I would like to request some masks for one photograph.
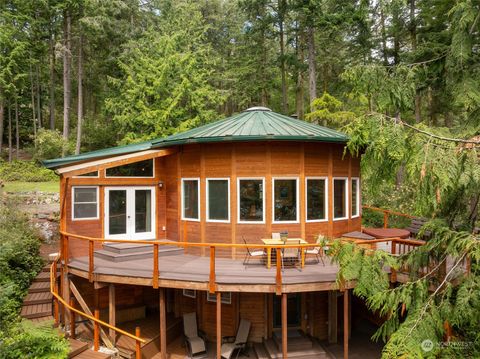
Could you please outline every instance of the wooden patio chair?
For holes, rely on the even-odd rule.
[[[304,250],[305,257],[307,257],[307,255],[312,255],[316,257],[317,263],[318,263],[322,262],[323,266],[325,266],[324,259],[323,260],[324,252],[324,248],[321,247],[321,243],[322,243],[325,237],[323,235],[319,235],[317,238],[316,244],[320,244],[319,245],[318,247],[308,248]]]
[[[185,341],[187,349],[188,356],[191,358],[201,358],[207,355],[205,340],[203,335],[198,329],[197,325],[196,312],[191,312],[183,315],[183,320]]]
[[[299,263],[300,265],[301,255],[301,251],[299,247],[297,248],[286,248],[282,249],[281,253],[282,259],[282,270],[284,270],[285,266],[285,264],[296,267]],[[296,241],[290,240],[288,244],[289,245],[300,245],[301,241],[300,240]]]
[[[245,238],[242,235],[242,239],[246,246],[247,244],[246,250],[246,254],[243,263],[246,269],[247,265],[252,258],[260,259],[262,262],[266,257],[266,255],[265,250],[251,250],[248,246],[248,244]]]
[[[250,330],[251,325],[250,321],[241,318],[240,324],[237,331],[236,337],[229,337],[223,338],[227,340],[230,339],[234,339],[234,342],[227,342],[222,344],[221,349],[221,357],[226,359],[230,359],[236,351],[236,357],[237,359],[241,352],[245,350]]]

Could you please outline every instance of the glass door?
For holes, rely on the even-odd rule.
[[[154,203],[155,187],[107,187],[105,190],[105,237],[108,239],[151,239],[155,238],[155,208]]]

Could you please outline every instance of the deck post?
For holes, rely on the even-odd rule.
[[[94,321],[93,326],[94,324],[94,351],[98,351],[99,349],[99,344],[100,330],[100,326],[97,321]],[[95,309],[94,313],[94,317],[97,319],[99,319],[100,314],[98,309]]]
[[[70,310],[70,318],[71,322],[70,331],[70,337],[73,339],[77,338],[76,337],[76,321],[75,312],[72,310]],[[72,309],[74,306],[74,299],[72,298],[70,298],[70,302],[69,304]]]
[[[276,292],[277,296],[282,294],[282,273],[281,254],[281,250],[280,248],[276,248]]]
[[[115,290],[115,286],[113,283],[109,284],[109,324],[113,326],[116,326],[116,305]],[[115,345],[116,341],[116,334],[114,330],[113,329],[109,329],[109,333],[110,339],[113,345]]]
[[[94,242],[91,240],[89,240],[89,271],[88,278],[90,282],[93,282],[94,261]]]
[[[158,244],[154,244],[154,248],[153,265],[153,273],[152,284],[155,289],[159,287],[159,274],[158,259],[159,251]]]
[[[216,342],[217,349],[217,353],[216,357],[217,359],[221,359],[221,346],[222,342],[221,325],[221,292],[216,292],[216,336],[217,344]]]
[[[215,289],[216,285],[215,266],[215,247],[211,245],[210,250],[210,266],[209,285],[209,291],[210,293],[214,293],[216,288]]]
[[[160,331],[160,355],[161,359],[166,359],[167,357],[167,342],[166,337],[167,337],[166,333],[167,329],[166,324],[166,311],[165,292],[165,288],[160,288],[159,291],[159,299],[160,321],[160,327],[159,325]]]
[[[349,345],[349,290],[345,288],[344,295],[343,306],[344,326],[343,333],[344,337],[343,341],[344,347],[344,356],[343,354],[344,359],[348,359]]]
[[[135,347],[135,358],[137,359],[141,359],[141,342],[138,340],[136,340]],[[141,332],[140,327],[137,326],[135,329],[135,334],[138,338],[139,337],[141,336]]]
[[[328,291],[328,343],[337,343],[337,291]]]
[[[288,355],[288,345],[287,338],[288,334],[287,309],[287,293],[283,293],[282,295],[281,308],[282,330],[282,351],[283,359],[287,359]]]
[[[386,211],[384,211],[384,228],[388,228],[389,217],[389,213]]]

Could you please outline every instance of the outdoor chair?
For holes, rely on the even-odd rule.
[[[324,255],[324,250],[321,246],[322,241],[324,240],[324,236],[320,234],[317,238],[316,244],[320,244],[319,245],[318,247],[308,248],[304,251],[305,257],[307,257],[307,255],[312,255],[316,257],[317,263],[323,262],[322,263],[324,267],[325,265],[323,257]]]
[[[247,245],[246,250],[246,254],[243,263],[245,267],[245,269],[251,258],[261,259],[259,260],[263,261],[266,257],[266,255],[265,250],[251,250],[248,246],[248,244],[244,237],[242,237],[244,243]]]
[[[240,324],[237,331],[236,337],[228,337],[224,338],[225,340],[234,339],[234,342],[226,342],[222,344],[221,349],[221,357],[226,359],[230,359],[236,351],[236,357],[237,359],[241,352],[245,349],[250,330],[251,325],[250,321],[241,318]]]
[[[296,266],[300,263],[301,257],[301,253],[300,248],[296,247],[297,248],[286,248],[282,249],[281,253],[282,259],[282,271],[285,267],[285,265]],[[300,245],[302,241],[296,241],[290,240],[288,244],[289,245]]]
[[[188,354],[189,358],[198,358],[206,356],[206,346],[204,336],[198,329],[197,325],[196,312],[191,312],[183,315],[183,320],[185,340]]]

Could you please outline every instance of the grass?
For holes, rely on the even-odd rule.
[[[16,181],[14,182],[5,182],[4,185],[3,191],[8,192],[19,192],[32,191],[53,192],[59,192],[59,181],[41,182],[24,182]]]

